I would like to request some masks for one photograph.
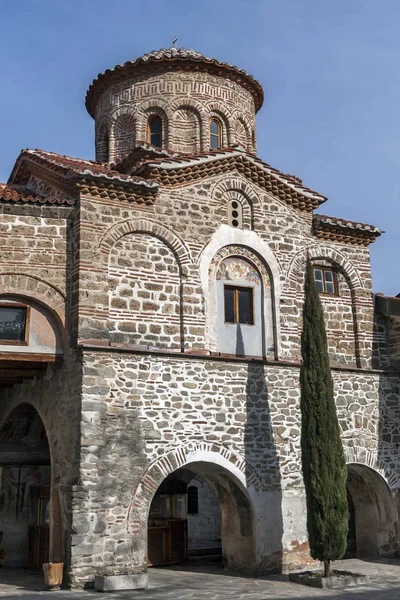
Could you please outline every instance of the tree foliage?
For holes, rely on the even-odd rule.
[[[305,298],[303,310],[303,328],[301,340],[302,364],[300,375],[302,428],[301,432],[302,468],[307,500],[307,526],[311,557],[325,562],[325,575],[330,574],[330,561],[341,558],[346,550],[348,526],[348,509],[346,487],[347,472],[334,399],[333,386],[329,362],[327,340],[322,305],[315,283],[313,268],[308,258],[306,267],[305,286]]]

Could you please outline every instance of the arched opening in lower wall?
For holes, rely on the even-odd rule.
[[[9,414],[0,430],[0,546],[2,550],[4,567],[14,568],[25,567],[41,569],[43,562],[49,562],[51,517],[50,505],[51,491],[51,460],[47,435],[42,420],[33,406],[29,404],[20,404]]]
[[[237,478],[221,465],[204,462],[195,462],[178,469],[164,479],[153,497],[149,511],[148,524],[148,566],[184,563],[192,556],[216,556],[221,553],[224,565],[231,570],[243,572],[253,571],[255,564],[255,547],[253,510],[251,501],[246,490]],[[196,525],[196,508],[199,519]],[[196,495],[193,488],[198,490]]]
[[[348,543],[345,558],[355,557],[360,558],[383,556],[392,554],[395,549],[394,545],[395,529],[397,518],[397,513],[393,497],[387,483],[380,474],[368,466],[354,463],[347,465],[348,471],[347,485],[349,509],[349,526]]]

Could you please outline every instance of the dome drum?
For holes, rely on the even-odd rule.
[[[260,84],[248,74],[235,67],[208,58],[194,51],[173,48],[149,54],[99,75],[89,88],[86,99],[86,106],[96,123],[96,159],[100,161],[117,162],[133,148],[135,144],[144,142],[163,148],[168,151],[189,154],[204,152],[221,147],[239,145],[251,152],[255,152],[255,114],[262,104],[263,94]],[[158,118],[162,129],[156,134],[151,131],[151,126]]]

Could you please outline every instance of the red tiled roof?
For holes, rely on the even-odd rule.
[[[66,198],[62,198],[57,196],[48,196],[40,195],[28,188],[23,186],[10,186],[4,183],[0,183],[0,200],[10,201],[20,203],[50,204],[67,205],[74,205],[74,200]]]
[[[348,228],[360,231],[371,233],[377,235],[381,235],[384,231],[375,226],[358,222],[328,216],[319,214],[315,214],[314,219],[316,222],[330,225],[344,228]]]
[[[140,141],[135,144],[135,146],[130,151],[124,154],[122,158],[115,163],[110,163],[110,168],[122,173],[124,173],[137,163],[147,160],[174,156],[178,158],[182,155],[181,154],[168,151],[166,149],[154,146],[146,142]]]
[[[319,214],[313,214],[313,226],[314,232],[317,237],[347,243],[355,243],[361,245],[367,245],[374,242],[376,238],[385,232],[375,226],[333,217]]]
[[[25,157],[41,163],[61,173],[69,179],[80,178],[86,178],[90,179],[97,178],[112,182],[134,184],[154,191],[158,191],[158,183],[150,180],[135,176],[124,174],[110,168],[109,164],[105,163],[98,163],[94,161],[79,159],[37,149],[27,149],[22,151],[17,161],[9,180],[9,184],[13,182],[14,178],[17,173],[20,161]]]
[[[148,175],[167,185],[176,185],[228,171],[237,170],[252,179],[266,190],[296,206],[309,210],[317,207],[328,199],[326,197],[304,186],[298,178],[281,172],[239,146],[235,146],[191,155],[171,156],[144,160],[132,169],[132,173]]]
[[[179,48],[171,47],[153,51],[134,60],[123,63],[98,75],[93,81],[86,94],[86,107],[89,113],[93,117],[98,96],[114,81],[119,81],[140,73],[149,71],[163,67],[167,70],[176,69],[176,70],[203,71],[232,78],[253,94],[257,112],[262,107],[264,96],[262,87],[259,82],[245,71],[233,65],[210,58],[192,49]]]

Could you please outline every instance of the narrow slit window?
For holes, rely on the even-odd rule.
[[[188,514],[197,514],[199,513],[198,492],[198,488],[195,486],[189,486],[187,492],[188,490],[188,499],[187,497],[188,504],[188,508],[187,510]]]
[[[0,305],[0,344],[28,344],[28,334],[29,314],[28,307],[24,305],[14,304],[8,305]]]
[[[337,295],[337,288],[336,273],[332,270],[327,268],[319,267],[314,267],[314,276],[316,285],[318,292],[322,294],[333,295]]]
[[[162,147],[162,119],[158,116],[154,116],[149,119],[148,124],[148,143],[149,143],[156,147]]]
[[[253,288],[230,286],[226,285],[224,288],[225,321],[225,323],[235,324],[254,325],[254,309]]]
[[[241,205],[238,201],[234,200],[229,202],[228,207],[228,221],[230,226],[237,228],[243,228],[243,210]]]
[[[210,149],[214,150],[215,149],[219,149],[221,146],[221,125],[217,119],[211,119],[210,122]]]

